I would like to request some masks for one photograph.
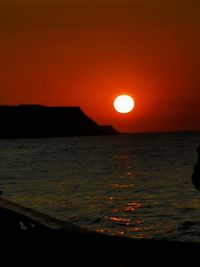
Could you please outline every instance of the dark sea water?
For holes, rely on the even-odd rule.
[[[4,192],[4,197],[24,205],[53,216],[90,229],[111,234],[115,234],[137,238],[150,238],[193,241],[200,242],[200,193],[194,189],[191,179],[193,167],[197,159],[196,149],[200,142],[200,132],[192,133],[160,133],[123,135],[115,136],[83,137],[75,137],[43,139],[0,140],[0,187]]]

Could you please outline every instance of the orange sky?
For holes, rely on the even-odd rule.
[[[34,1],[0,0],[0,104],[11,104],[34,103],[57,106],[61,105],[80,106],[86,113],[100,124],[111,124],[119,130],[132,132],[139,131],[199,130],[200,130],[200,51],[200,4],[199,0],[131,0],[106,1],[100,0],[87,1],[83,0],[66,1],[46,0]],[[125,93],[130,94],[135,100],[135,110],[128,114],[118,114],[113,107],[113,102],[116,95]]]

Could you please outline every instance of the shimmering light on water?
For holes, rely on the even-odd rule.
[[[4,192],[4,196],[10,199],[43,212],[79,225],[104,233],[115,234],[137,238],[164,238],[181,240],[200,241],[200,193],[194,189],[191,180],[191,175],[196,158],[196,148],[200,143],[200,133],[164,133],[162,134],[142,134],[115,136],[87,137],[60,138],[50,139],[10,140],[0,140],[0,174],[1,188]]]

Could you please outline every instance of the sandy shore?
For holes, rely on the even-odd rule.
[[[200,247],[200,243],[179,242],[163,240],[139,240],[115,236],[110,236],[86,230],[42,214],[30,209],[20,206],[1,198],[0,201],[0,219],[1,251],[1,266],[67,266],[102,267],[107,266],[111,267],[142,266],[198,266]]]

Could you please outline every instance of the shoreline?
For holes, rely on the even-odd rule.
[[[111,236],[104,234],[90,231],[63,221],[22,206],[0,197],[0,221],[2,260],[6,262],[3,266],[19,265],[34,266],[46,266],[50,265],[57,266],[82,266],[86,267],[93,266],[125,267],[132,266],[148,266],[152,264],[155,266],[182,266],[181,261],[188,266],[193,266],[198,259],[198,255],[200,250],[200,243],[163,240],[143,239],[135,239],[117,236]]]

